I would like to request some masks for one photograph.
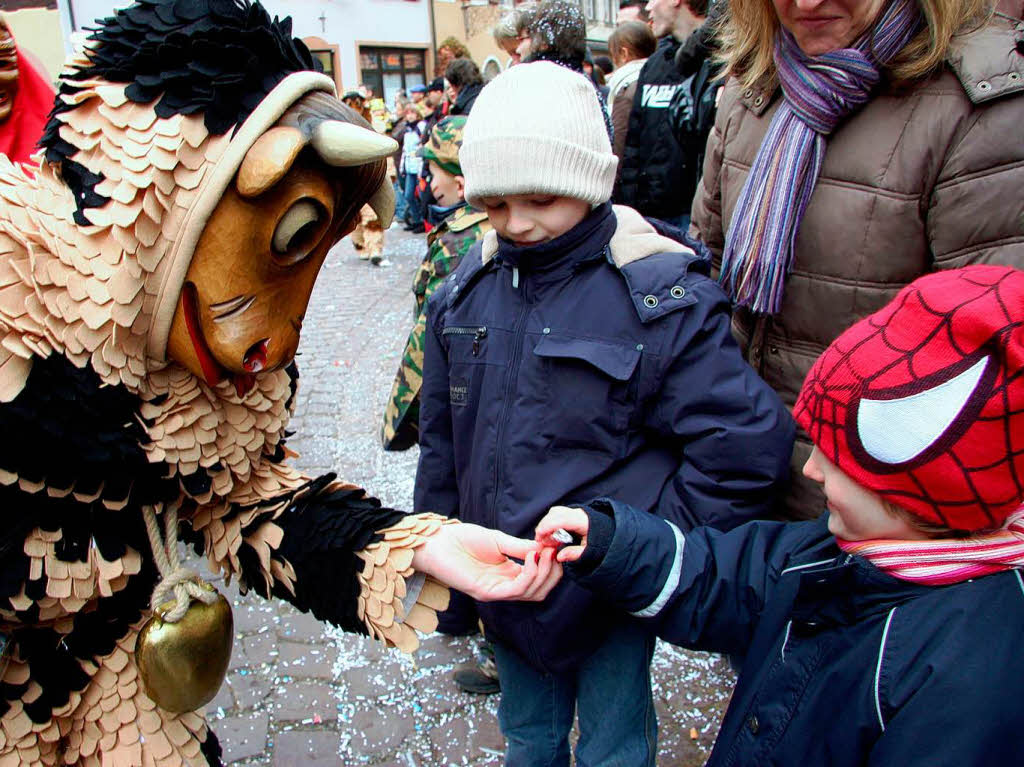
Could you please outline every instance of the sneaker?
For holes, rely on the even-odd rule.
[[[463,664],[454,670],[453,677],[457,686],[463,691],[468,693],[488,695],[500,692],[500,683],[496,666],[493,658],[488,657],[475,662]]]

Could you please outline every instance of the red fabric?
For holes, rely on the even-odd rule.
[[[0,125],[0,152],[6,155],[14,162],[28,162],[31,155],[36,149],[54,102],[55,93],[48,79],[37,71],[35,67],[19,50],[17,56],[19,74],[17,90],[9,118]]]
[[[1024,499],[1024,272],[1005,267],[975,266],[926,276],[905,287],[889,305],[848,329],[822,354],[809,373],[794,408],[794,416],[822,452],[855,481],[926,520],[960,530],[998,529]]]

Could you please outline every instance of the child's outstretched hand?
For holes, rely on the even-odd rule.
[[[544,550],[537,542],[516,538],[499,531],[465,523],[444,526],[415,552],[412,565],[417,570],[423,572],[479,601],[515,600],[542,601],[561,577],[561,566],[554,558],[553,550]],[[513,560],[523,560],[522,565]]]
[[[551,508],[535,529],[535,539],[541,545],[557,551],[556,558],[558,562],[572,562],[578,560],[586,547],[589,528],[589,518],[582,509],[556,506]],[[579,539],[579,543],[566,544],[557,533],[560,529]]]

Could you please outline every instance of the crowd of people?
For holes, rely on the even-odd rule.
[[[502,694],[498,712],[509,766],[654,765],[659,734],[649,673],[655,639],[729,655],[739,674],[709,765],[1003,765],[1024,762],[1015,701],[1023,690],[1015,639],[1024,622],[1024,264],[1024,8],[1018,0],[698,0],[624,0],[605,55],[593,55],[578,2],[541,0],[509,9],[492,30],[511,66],[488,83],[463,49],[434,80],[399,94],[390,110],[365,85],[342,96],[349,108],[398,144],[388,163],[398,225],[428,238],[414,284],[415,316],[380,429],[385,450],[420,448],[414,512],[434,512],[514,537],[526,559],[499,588],[454,594],[439,629],[452,634],[482,633],[481,660],[455,672],[463,690]],[[26,120],[46,121],[27,105],[39,86],[26,77],[20,92],[0,77],[0,149],[13,157]],[[373,265],[383,261],[382,209],[368,204],[351,219],[354,248]],[[0,26],[0,71],[29,71]],[[579,738],[571,755],[568,735],[578,718]]]
[[[484,87],[471,61],[452,60],[440,109],[461,117],[411,128],[439,213],[414,287],[417,313],[381,432],[386,450],[421,445],[414,505],[542,543],[528,603],[456,600],[440,622],[444,632],[485,634],[478,665],[456,670],[458,685],[472,692],[505,691],[498,706],[508,765],[569,765],[569,730],[578,721],[577,765],[655,764],[657,736],[649,669],[654,638],[729,654],[741,675],[709,764],[1006,764],[1024,755],[1000,706],[1020,688],[984,673],[989,652],[1016,671],[1012,638],[1024,622],[1024,533],[1016,415],[1024,289],[1023,143],[1013,125],[1024,116],[1024,26],[1019,9],[978,0],[625,0],[605,57],[591,55],[579,6],[565,0],[545,0],[510,10],[493,29],[512,66]],[[978,734],[920,741],[966,720]]]

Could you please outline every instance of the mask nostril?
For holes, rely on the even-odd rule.
[[[264,338],[249,347],[243,358],[242,365],[245,370],[250,373],[257,373],[263,370],[266,366],[269,338]]]

